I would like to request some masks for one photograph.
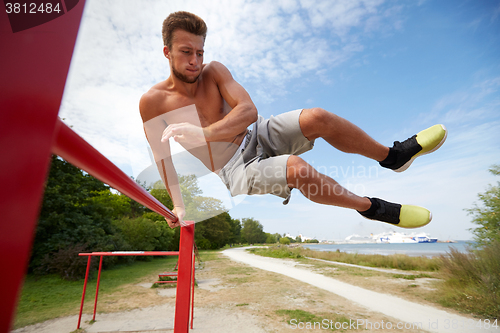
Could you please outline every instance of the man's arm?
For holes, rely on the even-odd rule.
[[[219,62],[214,61],[209,64],[213,79],[217,85],[221,94],[224,99],[232,109],[223,119],[203,128],[204,135],[207,141],[223,141],[228,138],[232,138],[245,131],[248,126],[256,121],[258,116],[257,110],[248,93],[240,84],[236,82],[227,68]]]
[[[162,134],[166,127],[165,123],[159,116],[149,119],[151,114],[155,115],[155,108],[158,104],[155,101],[155,96],[147,93],[142,97],[139,105],[144,125],[145,134],[152,150],[157,167],[162,180],[173,202],[174,206],[173,212],[179,220],[175,223],[167,219],[169,226],[173,228],[180,225],[185,215],[185,208],[176,171],[172,161],[169,141],[161,142]]]

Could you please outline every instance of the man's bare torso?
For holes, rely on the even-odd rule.
[[[202,72],[197,81],[197,87],[194,95],[177,90],[170,86],[168,80],[160,82],[152,87],[147,93],[153,102],[154,107],[148,109],[147,115],[142,112],[143,122],[163,122],[165,129],[168,125],[182,123],[188,123],[203,128],[208,126],[222,119],[231,111],[231,107],[225,102],[213,77],[215,69],[209,64],[203,66]],[[233,137],[221,140],[218,142],[206,142],[205,144],[193,146],[188,144],[183,144],[184,148],[197,158],[210,170],[216,172],[222,168],[234,154],[237,148],[242,142],[247,131],[246,130]]]

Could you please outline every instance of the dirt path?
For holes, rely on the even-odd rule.
[[[331,332],[353,332],[379,331],[405,333],[417,333],[437,331],[434,326],[451,329],[441,332],[475,332],[477,319],[466,317],[464,322],[452,322],[453,318],[461,321],[463,316],[449,315],[441,309],[433,310],[433,303],[426,300],[426,295],[433,292],[432,285],[423,280],[437,280],[429,279],[408,280],[396,278],[392,274],[346,266],[338,266],[315,260],[274,259],[252,255],[240,249],[226,251],[201,253],[205,264],[196,271],[197,286],[195,293],[194,333],[287,333],[297,331],[303,333]],[[175,298],[175,289],[166,287],[150,288],[157,277],[155,272],[112,292],[100,291],[98,311],[95,324],[88,323],[92,318],[93,294],[86,303],[82,325],[84,329],[78,333],[115,333],[119,332],[172,333]],[[17,329],[14,333],[69,333],[75,330],[78,316],[72,315]],[[434,322],[436,313],[445,313],[449,322]],[[420,314],[421,328],[411,325],[404,327],[406,323],[416,322],[415,314]],[[412,312],[414,304],[407,299],[420,303],[423,313]],[[322,327],[307,327],[320,320]],[[325,328],[324,323],[330,323],[332,330]],[[467,329],[455,329],[464,324]],[[401,311],[407,317],[398,316]],[[387,296],[388,291],[394,296]],[[253,267],[246,262],[252,262]]]
[[[303,269],[292,266],[289,262],[278,259],[258,256],[249,253],[243,248],[234,248],[221,252],[232,260],[239,262],[264,270],[284,275],[309,284],[343,297],[360,305],[372,311],[378,312],[405,323],[421,323],[421,327],[425,330],[431,332],[470,332],[482,330],[483,331],[500,331],[500,330],[491,328],[485,329],[484,325],[478,328],[478,321],[447,312],[439,309],[411,302],[400,298],[354,286],[350,284]]]

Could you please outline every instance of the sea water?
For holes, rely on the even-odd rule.
[[[460,252],[467,252],[467,247],[471,247],[473,243],[469,241],[458,241],[453,243],[397,243],[391,244],[383,243],[353,244],[305,244],[302,246],[318,251],[339,251],[348,253],[371,254],[389,255],[396,254],[404,254],[410,256],[420,256],[433,257],[450,252],[451,246]]]

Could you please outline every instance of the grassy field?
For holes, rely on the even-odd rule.
[[[80,305],[84,281],[66,281],[55,275],[48,275],[39,277],[28,275],[24,283],[21,296],[19,300],[14,327],[17,328],[55,318],[77,313]],[[150,261],[137,261],[129,265],[118,266],[114,268],[102,271],[99,293],[111,293],[124,285],[133,283],[146,275],[148,275],[163,271],[167,267],[175,265],[177,257],[167,258],[156,258]],[[85,302],[87,306],[93,305],[97,279],[97,272],[88,281]]]
[[[470,285],[464,286],[464,277],[470,277],[471,273],[464,274],[462,281],[456,277],[465,270],[459,264],[475,259],[471,256],[465,257],[455,254],[455,258],[443,268],[442,259],[415,258],[404,256],[382,256],[357,255],[345,256],[335,252],[329,253],[315,252],[308,249],[282,247],[269,249],[261,248],[251,249],[253,253],[279,258],[292,258],[310,266],[313,271],[365,288],[384,293],[389,289],[396,295],[420,303],[445,306],[464,313],[469,313],[485,318],[498,318],[499,311],[498,298],[492,289],[485,290]],[[223,298],[209,292],[197,291],[198,305],[206,300],[207,304],[219,304],[238,299],[234,306],[239,309],[263,306],[263,298],[270,298],[265,303],[269,311],[273,311],[273,318],[289,322],[292,317],[306,320],[310,316],[317,318],[330,318],[317,301],[309,296],[301,296],[308,299],[308,304],[317,305],[314,311],[306,308],[284,308],[285,299],[280,306],[272,305],[283,295],[294,301],[296,296],[290,290],[285,293],[275,288],[282,284],[282,277],[271,275],[250,267],[231,263],[227,258],[222,258],[219,251],[200,251],[202,261],[212,268],[200,271],[200,277],[207,276],[221,280],[222,285],[236,286],[240,289],[224,289],[228,295]],[[120,266],[102,272],[100,288],[100,311],[112,312],[157,304],[164,301],[146,288],[134,287],[140,283],[153,283],[159,272],[172,269],[178,258],[157,258],[149,262],[137,261],[132,264]],[[21,327],[55,318],[78,314],[84,281],[65,281],[55,275],[37,277],[27,276],[19,302],[15,322],[15,328]],[[412,271],[411,275],[375,272],[353,267],[336,266],[328,263],[305,259],[311,257],[374,267],[397,268]],[[84,313],[90,313],[93,306],[97,273],[88,282]],[[335,320],[341,322],[347,318],[340,312]],[[262,289],[265,284],[269,284],[269,290]],[[491,294],[489,298],[484,296],[487,291]],[[263,292],[263,296],[254,296],[259,292]],[[450,275],[451,270],[459,271]],[[497,257],[495,252],[490,257]],[[331,295],[324,299],[329,300]]]
[[[430,271],[438,271],[440,266],[440,259],[436,258],[419,257],[415,257],[399,254],[387,256],[385,255],[370,255],[353,253],[321,251],[316,251],[306,248],[301,247],[291,248],[283,246],[278,247],[264,248],[256,248],[251,250],[251,252],[260,255],[281,258],[297,258],[308,257],[352,264],[371,267],[392,268],[403,270]]]
[[[421,278],[430,278],[439,279],[434,283],[435,291],[426,295],[421,294],[425,300],[466,313],[485,318],[500,319],[500,245],[495,243],[479,251],[463,253],[453,250],[445,255],[429,258],[424,256],[414,257],[399,254],[386,256],[382,255],[373,255],[339,252],[316,251],[306,248],[298,247],[292,248],[285,246],[273,246],[266,248],[255,248],[248,251],[259,255],[277,258],[288,258],[299,259],[309,257],[370,267],[393,268],[408,271],[416,271],[411,275],[394,274],[394,278],[409,280],[413,280]],[[420,272],[434,273],[432,275]]]

